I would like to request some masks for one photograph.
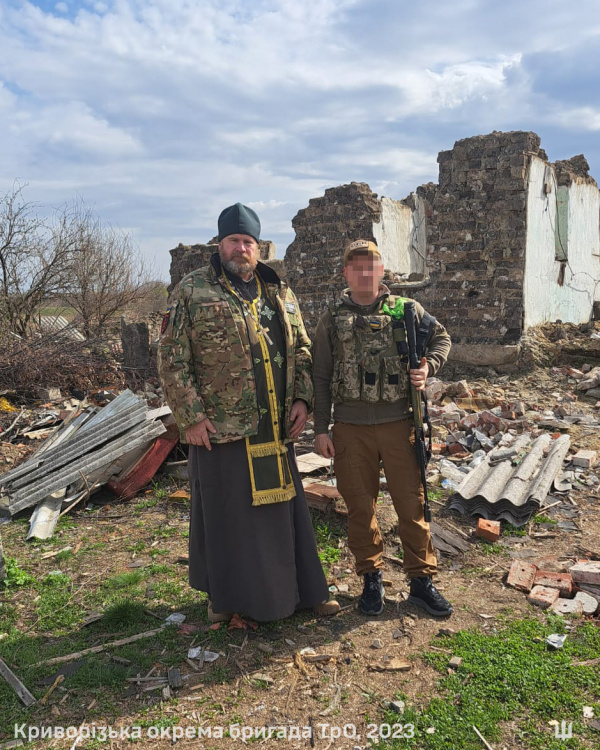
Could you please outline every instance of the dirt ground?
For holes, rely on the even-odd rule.
[[[334,618],[315,618],[311,612],[300,612],[290,619],[251,630],[178,632],[163,652],[156,651],[156,674],[176,665],[184,677],[184,686],[168,701],[159,690],[145,692],[130,682],[127,689],[114,685],[114,702],[92,704],[97,688],[70,688],[68,678],[50,697],[46,705],[32,708],[28,722],[81,726],[83,721],[122,727],[159,717],[163,727],[175,722],[178,727],[227,727],[231,725],[314,728],[314,742],[302,737],[283,740],[285,748],[362,748],[376,743],[378,730],[368,735],[368,724],[381,725],[383,706],[401,692],[413,707],[425,706],[434,694],[441,675],[421,657],[423,652],[440,650],[439,629],[493,631],[508,620],[529,616],[543,620],[545,615],[528,603],[525,594],[505,586],[505,576],[515,556],[535,562],[550,557],[565,561],[600,553],[600,484],[572,490],[570,508],[556,507],[546,511],[550,521],[530,522],[525,536],[505,536],[494,546],[474,538],[475,519],[445,510],[446,492],[434,491],[432,509],[435,522],[469,539],[470,551],[455,557],[440,556],[439,588],[455,607],[453,616],[439,621],[407,602],[407,588],[400,562],[386,561],[386,607],[382,616],[369,619],[358,612],[356,603],[362,589],[344,539],[344,518],[313,511],[315,523],[338,531],[332,537],[340,558],[328,564],[328,584],[343,588],[335,594],[343,608]],[[28,545],[23,541],[25,527],[21,522],[0,527],[6,552],[39,581],[57,568],[72,577],[76,602],[88,612],[98,600],[91,593],[114,576],[157,563],[167,567],[143,581],[142,599],[154,617],[136,630],[156,628],[170,612],[185,612],[187,626],[206,626],[206,604],[202,596],[188,589],[186,582],[188,507],[186,502],[167,498],[173,489],[186,489],[186,484],[162,481],[159,487],[128,503],[103,505],[73,514],[51,543]],[[496,386],[518,393],[522,400],[548,409],[569,386],[566,376],[545,367],[519,378],[513,375]],[[0,596],[0,602],[17,609],[16,626],[23,634],[40,635],[43,649],[61,645],[61,636],[40,631],[31,588],[10,588]],[[393,558],[400,548],[390,499],[383,496],[378,509],[385,534],[386,554]],[[600,427],[574,426],[569,430],[573,449],[586,448],[600,451]],[[219,658],[196,671],[184,658],[191,644],[220,654]],[[232,747],[233,738],[213,736],[209,739],[178,739],[177,744],[208,748]],[[505,725],[497,748],[522,747],[517,726]],[[61,563],[43,554],[67,547],[76,551]],[[170,748],[173,740],[143,738],[143,747]],[[98,629],[91,645],[120,637]],[[12,729],[0,721],[0,742],[12,739]],[[563,530],[553,521],[574,521],[579,530]],[[406,671],[391,671],[392,659],[406,662]],[[495,385],[482,378],[468,382],[484,389]],[[128,747],[128,739],[112,739],[110,748]],[[37,684],[29,686],[39,698],[47,688]],[[298,653],[309,646],[317,653],[303,657]],[[134,644],[141,651],[152,647],[144,640]],[[585,411],[596,414],[598,410],[589,402]],[[102,746],[83,742],[80,747]],[[63,640],[61,653],[68,653]]]

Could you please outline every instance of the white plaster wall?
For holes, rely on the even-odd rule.
[[[544,177],[547,163],[534,156],[530,168],[528,195],[526,254],[524,288],[524,306],[525,328],[545,322],[560,320],[577,324],[590,320],[594,300],[600,299],[600,231],[599,227],[600,193],[594,185],[574,183],[569,187],[567,249],[568,262],[565,268],[564,283],[561,287],[558,282],[561,263],[556,260],[555,233],[557,212],[556,205],[556,183],[553,170],[548,181],[551,191],[546,195],[544,191]]]
[[[381,251],[385,268],[399,274],[425,273],[425,265],[424,261],[426,241],[424,201],[415,195],[417,210],[413,213],[410,207],[396,200],[384,197],[381,199],[382,211],[380,223],[373,225],[373,234]]]

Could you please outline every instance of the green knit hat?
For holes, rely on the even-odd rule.
[[[234,234],[244,234],[252,237],[259,243],[261,226],[260,221],[256,213],[250,208],[238,202],[222,211],[218,219],[218,239],[219,241],[228,236]]]

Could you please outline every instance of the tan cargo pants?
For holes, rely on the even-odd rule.
[[[383,568],[383,540],[375,512],[379,488],[379,464],[382,460],[389,491],[399,520],[399,532],[404,552],[404,571],[409,578],[434,574],[437,569],[437,562],[431,539],[429,524],[424,521],[424,495],[414,448],[414,427],[411,419],[406,419],[377,425],[359,425],[337,422],[333,428],[333,440],[335,451],[334,466],[338,488],[348,508],[348,545],[355,558],[357,575],[361,575]]]

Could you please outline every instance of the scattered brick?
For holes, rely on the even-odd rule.
[[[573,592],[573,580],[571,574],[567,573],[558,573],[539,569],[534,580],[534,586],[538,585],[558,589],[561,597],[570,598]]]
[[[583,606],[581,600],[559,598],[551,605],[550,609],[555,612],[562,615],[572,615],[579,616],[583,614]]]
[[[448,667],[452,669],[457,669],[461,666],[463,662],[463,658],[461,657],[453,656],[449,661],[448,663]]]
[[[341,497],[336,487],[331,486],[318,483],[312,483],[304,487],[305,494],[309,507],[320,510],[325,511],[333,509],[336,503],[336,499]]]
[[[596,451],[588,450],[580,450],[571,458],[571,462],[574,466],[578,466],[587,469],[592,467],[595,462],[596,458]]]
[[[589,561],[585,562],[579,562],[570,567],[569,571],[576,583],[584,583],[596,586],[600,586],[600,562],[596,561]]]
[[[559,597],[559,593],[558,589],[535,585],[532,589],[528,597],[529,602],[544,609],[550,608]]]
[[[491,542],[495,542],[499,539],[501,531],[500,521],[491,521],[483,518],[479,518],[477,523],[476,536]]]
[[[524,592],[528,592],[532,589],[537,571],[536,566],[523,560],[518,559],[513,561],[508,575],[507,582],[508,585]]]

